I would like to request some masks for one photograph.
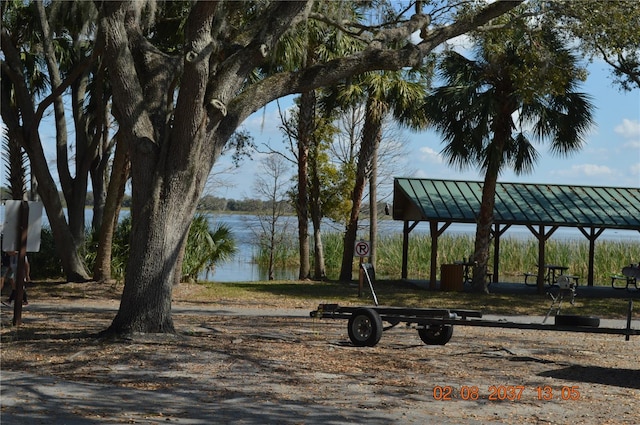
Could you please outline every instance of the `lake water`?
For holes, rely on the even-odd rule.
[[[236,256],[230,261],[219,265],[213,274],[202,276],[203,279],[222,282],[267,280],[267,270],[261,270],[253,261],[253,256],[257,249],[256,244],[256,230],[259,226],[259,219],[253,215],[231,214],[214,214],[211,218],[212,223],[221,222],[228,225],[236,238],[238,249]],[[610,229],[606,229],[598,240],[618,240],[623,241],[634,240],[640,242],[640,232]],[[379,233],[383,235],[402,234],[403,222],[385,219],[379,221]],[[551,236],[555,240],[586,240],[578,229],[570,228],[560,228]],[[444,233],[451,235],[475,235],[475,225],[469,224],[451,224]],[[529,230],[524,226],[513,226],[504,234],[503,238],[530,239],[534,238]],[[292,270],[280,270],[276,272],[276,279],[290,280],[297,279],[298,269]],[[330,221],[326,220],[323,224],[323,232],[341,232],[343,228]],[[429,234],[429,224],[425,222],[417,225],[411,234]],[[288,230],[297,235],[297,221],[295,217],[286,217]],[[362,221],[362,227],[357,237],[368,240],[368,221]]]
[[[238,252],[231,260],[219,265],[213,273],[200,275],[201,280],[209,280],[222,282],[239,281],[254,281],[267,280],[268,271],[254,263],[253,258],[257,250],[257,237],[259,233],[260,223],[257,216],[245,214],[210,214],[210,223],[224,223],[230,228],[236,240]],[[606,229],[598,240],[636,241],[640,243],[640,232],[624,230]],[[379,220],[379,234],[384,235],[402,235],[403,222],[387,219]],[[585,241],[584,237],[578,229],[572,228],[560,228],[551,236],[555,240],[574,240]],[[469,224],[451,224],[444,233],[451,235],[475,235],[475,225]],[[524,226],[512,226],[502,238],[533,239],[532,233]],[[298,273],[297,269],[276,270],[276,279],[285,280],[296,280]],[[281,226],[287,226],[287,231],[293,235],[297,235],[297,221],[295,217],[282,217]],[[328,220],[324,220],[323,225],[323,233],[334,232],[338,233],[344,230],[341,226]],[[429,224],[425,222],[417,225],[411,234],[429,234]],[[368,220],[364,220],[357,238],[368,239]],[[91,210],[87,208],[87,226],[91,221]],[[4,223],[4,206],[0,206],[0,217]],[[48,226],[48,220],[44,214],[43,224]]]

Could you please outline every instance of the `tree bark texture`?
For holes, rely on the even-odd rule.
[[[298,163],[298,190],[296,202],[296,209],[298,217],[298,235],[300,263],[299,272],[299,279],[308,279],[310,276],[310,253],[309,234],[308,230],[309,226],[309,197],[308,193],[309,181],[309,150],[313,133],[315,113],[315,95],[313,91],[309,91],[301,94],[300,101],[298,127],[298,151],[297,155]]]
[[[93,273],[94,280],[101,282],[111,278],[112,243],[115,230],[117,226],[120,208],[124,195],[126,181],[128,180],[130,171],[130,163],[125,142],[123,141],[116,144],[111,176],[109,182],[105,204],[104,216],[109,218],[108,221],[101,223],[99,233],[99,241]]]
[[[309,177],[310,185],[309,195],[310,213],[313,229],[314,255],[314,279],[320,280],[326,278],[324,251],[322,240],[321,226],[322,216],[321,182],[318,173],[318,168],[319,142],[315,135],[312,140],[309,171],[311,176]]]
[[[314,279],[318,279],[318,280],[326,278],[325,260],[321,229],[322,211],[320,196],[320,182],[317,173],[317,168],[313,165],[312,170],[311,183],[310,210],[313,229],[314,253]]]
[[[377,248],[378,220],[377,195],[377,173],[378,151],[378,144],[376,143],[372,154],[370,175],[369,182],[370,221],[369,237],[371,249],[370,247],[369,263],[375,268],[376,266]]]

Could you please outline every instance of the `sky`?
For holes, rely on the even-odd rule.
[[[517,175],[506,169],[498,181],[507,182],[563,184],[593,186],[640,187],[640,88],[630,92],[622,92],[612,81],[610,67],[600,60],[588,65],[589,76],[579,89],[590,96],[595,107],[594,124],[587,135],[583,149],[569,157],[556,157],[549,152],[545,144],[535,146],[541,155],[532,174]],[[432,130],[413,132],[405,130],[401,138],[405,146],[406,155],[396,163],[394,177],[411,177],[458,180],[482,180],[483,176],[475,169],[461,171],[447,165],[440,154],[443,147],[441,136]],[[214,175],[204,194],[231,199],[257,198],[252,189],[259,171],[261,154],[254,154],[252,160],[245,160],[230,173],[231,155],[223,156],[213,168]],[[253,136],[255,144],[263,148],[267,145],[284,150],[283,136],[278,128],[280,121],[276,102],[258,110],[243,123],[242,128]],[[52,171],[57,179],[53,158],[55,154],[55,135],[53,121],[50,113],[42,122],[40,130]],[[379,192],[382,201],[388,201],[393,178],[388,177]],[[291,107],[293,97],[280,100],[280,106],[285,109]],[[6,185],[6,176],[4,170],[0,175],[0,185]],[[291,176],[296,172],[292,167]]]
[[[544,143],[536,145],[540,157],[532,173],[520,176],[507,169],[500,177],[500,182],[541,183],[593,186],[640,187],[640,88],[630,92],[623,92],[613,83],[609,66],[599,61],[588,65],[589,76],[579,89],[591,97],[591,102],[595,105],[594,124],[586,136],[583,149],[568,157],[558,157],[551,154]],[[398,164],[396,177],[411,177],[458,180],[482,180],[483,176],[475,168],[460,171],[447,165],[440,154],[443,147],[441,136],[433,130],[417,132],[404,131],[407,155],[403,159],[404,164]],[[282,146],[283,137],[278,129],[279,119],[276,105],[272,104],[255,113],[246,120],[242,127],[252,134],[257,145],[269,144],[273,146]],[[211,195],[234,199],[251,198],[260,154],[250,161],[244,161],[235,173],[224,177],[230,187],[211,187],[207,190]],[[230,158],[222,158],[213,170],[224,168],[230,164]],[[280,106],[285,107],[291,101],[283,100]]]

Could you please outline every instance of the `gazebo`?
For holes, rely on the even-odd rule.
[[[594,262],[595,242],[605,229],[640,230],[640,188],[594,187],[567,185],[511,183],[498,183],[496,189],[493,230],[494,248],[493,281],[499,281],[499,261],[500,237],[513,225],[522,225],[527,227],[539,242],[537,283],[540,289],[544,284],[545,243],[559,227],[571,227],[579,229],[589,242],[589,261],[587,282],[590,287],[594,284]],[[429,222],[432,242],[430,273],[430,287],[435,288],[436,282],[438,237],[453,223],[475,223],[480,209],[482,189],[482,182],[407,178],[394,178],[393,219],[403,221],[402,279],[407,279],[409,235],[419,222]]]

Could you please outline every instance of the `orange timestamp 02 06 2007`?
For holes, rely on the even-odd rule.
[[[486,392],[482,392],[478,386],[469,386],[463,385],[458,388],[448,385],[442,385],[433,387],[433,399],[440,401],[469,400],[474,400],[485,399],[491,401],[519,401],[531,395],[534,399],[546,401],[556,400],[569,401],[575,401],[580,399],[581,395],[578,386],[562,386],[561,388],[555,389],[550,386],[539,386],[528,389],[522,385],[489,385]]]

